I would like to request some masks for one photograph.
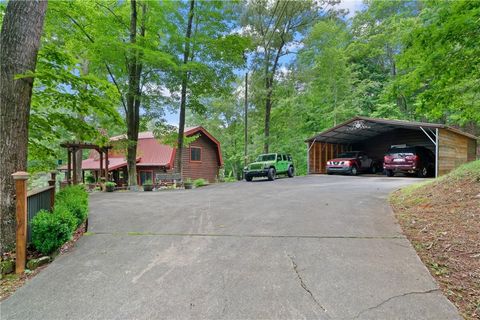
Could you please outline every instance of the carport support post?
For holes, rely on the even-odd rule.
[[[436,128],[435,141],[435,177],[438,177],[439,173],[439,130],[440,129]]]
[[[15,181],[16,199],[16,259],[15,268],[16,274],[21,274],[24,272],[26,263],[27,225],[27,182],[29,175],[27,172],[17,172],[11,175]]]
[[[438,177],[438,168],[439,168],[438,163],[439,155],[438,157],[439,147],[439,131],[437,127],[435,130],[435,140],[432,139],[432,138],[425,130],[422,126],[419,127],[423,132],[430,140],[435,146],[435,177]],[[429,128],[429,130],[433,135],[433,133]]]

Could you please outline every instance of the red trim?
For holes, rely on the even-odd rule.
[[[197,126],[189,130],[184,133],[187,136],[191,136],[198,132],[201,132],[206,136],[213,142],[216,144],[217,148],[217,153],[219,161],[219,165],[222,166],[223,166],[223,161],[221,153],[220,142],[216,139],[201,126]]]
[[[203,162],[202,161],[202,156],[203,148],[198,146],[191,146],[189,147],[190,155],[190,162],[199,163]],[[191,149],[193,148],[200,149],[200,160],[192,160],[191,155],[192,155],[192,151]]]

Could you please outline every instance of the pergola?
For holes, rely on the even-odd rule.
[[[96,150],[100,156],[100,178],[104,178],[105,181],[108,181],[108,162],[109,164],[108,155],[108,150],[112,148],[112,146],[100,146],[95,144],[79,142],[65,142],[60,144],[60,146],[67,149],[68,154],[67,159],[68,159],[67,168],[66,178],[69,185],[73,183],[74,185],[78,184],[77,177],[77,166],[76,159],[75,155],[78,150],[87,149],[91,150],[92,149]],[[105,169],[103,166],[104,161],[103,160],[105,155]],[[73,172],[73,180],[72,177],[72,170]]]

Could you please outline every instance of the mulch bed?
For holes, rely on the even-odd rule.
[[[437,181],[413,190],[397,191],[392,195],[391,202],[396,216],[405,234],[411,242],[423,262],[436,279],[444,293],[457,307],[464,319],[480,319],[480,182],[475,179],[453,180]]]
[[[20,275],[16,275],[15,273],[4,275],[3,279],[0,279],[0,301],[4,300],[12,294],[28,280],[32,278],[42,270],[48,266],[48,264],[41,266],[32,271],[29,270],[24,273]],[[67,242],[58,250],[57,255],[65,253],[71,251],[74,246],[76,242],[85,232],[85,224],[82,224],[74,233],[71,240]],[[31,259],[38,258],[42,257],[43,255],[32,248],[27,248],[27,261]],[[15,252],[4,254],[3,259],[15,258]]]

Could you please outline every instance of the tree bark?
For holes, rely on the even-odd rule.
[[[188,72],[186,71],[182,73],[181,95],[179,121],[179,129],[177,142],[176,163],[176,172],[182,175],[183,171],[183,165],[182,161],[184,144],[184,131],[185,123],[186,101],[186,95],[188,83]],[[188,62],[190,54],[190,40],[191,38],[193,21],[195,4],[195,0],[190,0],[190,6],[188,18],[184,51],[183,63],[185,66]]]
[[[127,150],[127,158],[128,182],[129,186],[137,186],[136,162],[139,127],[139,112],[141,101],[141,94],[140,81],[142,69],[142,64],[140,60],[141,55],[137,49],[131,49],[128,65],[128,89],[126,101],[127,101],[127,112],[126,116],[127,128],[127,137],[128,141]],[[137,0],[131,0],[130,40],[130,44],[135,44],[137,39]],[[142,2],[142,21],[140,31],[140,36],[145,36],[145,26],[146,4]]]
[[[27,171],[28,126],[31,98],[34,78],[30,77],[14,80],[15,76],[35,71],[37,57],[47,5],[47,1],[16,1],[12,0],[8,2],[3,21],[0,39],[0,169],[0,254],[12,248],[15,243],[16,222],[15,217],[15,194],[14,181],[10,175],[17,171]]]
[[[279,59],[285,43],[282,37],[282,41],[279,46],[277,50],[275,58],[273,63],[272,70],[270,75],[266,74],[266,92],[267,90],[265,105],[265,114],[264,141],[264,154],[269,152],[270,121],[272,104],[272,98],[274,79],[278,65]]]

